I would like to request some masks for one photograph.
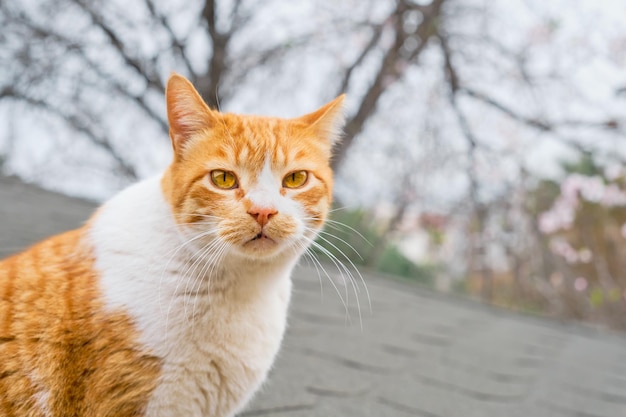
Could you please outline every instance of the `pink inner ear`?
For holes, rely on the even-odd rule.
[[[170,126],[170,135],[175,152],[180,152],[185,142],[196,133],[211,126],[212,118],[212,112],[189,81],[178,74],[174,74],[169,78],[166,89],[166,100],[168,119]]]
[[[313,112],[301,117],[300,120],[309,125],[319,137],[328,140],[332,145],[340,138],[345,121],[345,116],[343,112],[343,104],[345,97],[344,93],[330,102]]]

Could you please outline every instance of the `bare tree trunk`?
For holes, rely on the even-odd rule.
[[[366,92],[355,114],[347,120],[344,137],[341,142],[337,145],[332,163],[333,169],[337,169],[343,161],[356,136],[361,133],[367,120],[376,110],[377,102],[389,86],[398,81],[404,73],[404,65],[416,61],[432,36],[437,33],[437,27],[441,19],[442,6],[446,0],[434,0],[428,6],[420,6],[408,1],[398,1],[396,8],[387,19],[385,24],[393,25],[394,42],[385,53],[380,67],[372,83]],[[422,20],[414,33],[407,33],[403,25],[405,13],[417,11],[422,14]],[[355,64],[363,60],[365,54],[373,49],[374,41],[379,40],[381,28],[376,26],[371,40],[358,58]],[[348,86],[354,65],[347,69],[341,87],[342,93]],[[403,49],[409,37],[418,40],[418,45],[413,51],[407,51]]]
[[[233,32],[222,33],[217,30],[216,23],[216,13],[217,13],[215,0],[207,0],[202,11],[202,17],[206,24],[212,46],[212,52],[207,73],[194,77],[194,82],[199,92],[210,107],[215,108],[219,108],[220,98],[219,88],[228,63],[227,48]]]
[[[483,300],[489,302],[489,303],[493,301],[493,272],[488,262],[487,255],[487,245],[488,243],[485,238],[485,226],[488,213],[486,207],[480,205],[475,208],[475,216],[477,224],[477,234],[478,238],[476,247],[474,248],[476,256],[479,261],[482,284],[481,287],[481,295]]]

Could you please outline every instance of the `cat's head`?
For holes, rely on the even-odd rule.
[[[294,256],[302,252],[322,227],[328,213],[332,198],[333,178],[329,163],[333,144],[338,138],[344,121],[342,110],[343,95],[314,112],[301,117],[290,119],[224,114],[209,108],[188,80],[174,73],[169,79],[166,92],[167,108],[174,158],[162,181],[164,194],[171,205],[176,221],[197,245],[213,252],[224,251],[255,259],[267,259],[281,255]]]

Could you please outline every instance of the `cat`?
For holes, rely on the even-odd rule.
[[[332,200],[333,176],[329,163],[334,143],[339,139],[344,120],[342,109],[343,95],[304,117],[285,119],[224,113],[209,108],[186,77],[172,73],[166,85],[166,105],[174,159],[161,175],[129,186],[100,207],[82,228],[50,238],[0,263],[0,416],[66,417],[71,416],[230,417],[241,411],[268,375],[283,338],[291,290],[291,276],[294,266],[323,226]]]

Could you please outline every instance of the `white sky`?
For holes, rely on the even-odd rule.
[[[490,13],[484,21],[471,15],[455,17],[450,29],[465,45],[458,61],[463,82],[531,118],[604,120],[608,115],[622,116],[626,97],[615,96],[615,88],[626,86],[626,1],[618,0],[464,0],[469,4],[487,8]],[[440,211],[462,198],[466,185],[466,143],[447,104],[441,70],[441,57],[434,49],[421,56],[421,65],[410,72],[380,100],[378,114],[368,122],[366,129],[352,150],[337,183],[337,191],[349,205],[374,205],[383,200],[395,200],[398,190],[398,158],[412,158],[420,207]],[[366,33],[354,32],[334,37],[323,27],[338,16],[349,16],[348,20],[379,19],[386,14],[389,2],[349,1],[275,2],[256,15],[246,32],[232,43],[235,53],[277,42],[286,42],[303,33],[316,33],[312,40],[302,52],[289,52],[277,68],[255,70],[238,86],[233,99],[222,104],[224,111],[291,116],[307,113],[335,96],[337,85],[337,66],[347,66],[367,40]],[[0,144],[9,133],[15,136],[14,155],[6,170],[71,194],[103,200],[121,186],[108,172],[110,165],[97,151],[90,151],[62,124],[38,112],[31,114],[12,102],[0,106]],[[561,138],[524,127],[486,106],[463,100],[462,106],[479,140],[498,152],[480,156],[478,170],[488,195],[516,178],[519,160],[539,175],[558,176],[558,159],[572,156]],[[121,103],[96,95],[92,99],[108,132],[136,163],[142,176],[152,175],[166,166],[170,153],[168,139],[157,126]],[[536,89],[525,88],[518,69],[493,48],[467,41],[488,34],[504,47],[524,52],[526,70],[539,81]],[[378,64],[375,53],[358,72],[348,92],[348,111],[353,113]],[[577,129],[563,133],[566,138],[601,144],[606,153],[616,153],[622,148],[614,136]],[[161,9],[174,19],[176,32],[186,33],[198,2],[181,9],[182,3],[162,1]],[[194,53],[193,66],[202,67],[211,51],[196,30],[189,37]],[[147,31],[133,39],[136,47],[146,51],[157,48],[162,34]],[[53,158],[58,149],[71,149],[69,161]],[[154,107],[164,112],[162,97],[153,97]],[[141,10],[125,8],[128,20]],[[106,4],[111,10],[123,2],[117,1]],[[71,78],[58,88],[71,88]],[[424,134],[424,128],[436,130],[436,134]],[[164,75],[174,69],[163,65]]]

